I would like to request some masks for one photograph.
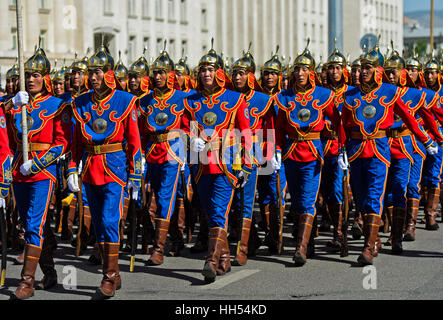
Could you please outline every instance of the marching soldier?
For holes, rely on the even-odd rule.
[[[257,186],[257,190],[259,194],[258,198],[259,202],[262,225],[265,231],[265,236],[264,243],[268,248],[270,254],[274,254],[278,252],[279,240],[279,232],[280,224],[284,221],[279,221],[280,217],[280,210],[278,202],[277,187],[277,172],[266,175],[259,175]],[[260,82],[264,93],[270,96],[278,95],[282,88],[282,64],[277,54],[278,47],[275,55],[263,65]],[[278,171],[280,175],[282,205],[285,209],[286,184],[284,163],[282,163]],[[278,109],[275,116],[277,118]]]
[[[3,103],[0,100],[0,165],[0,210],[5,210],[7,205],[5,199],[8,196],[10,187],[12,180],[11,164],[12,160],[10,147],[7,126],[6,120],[5,116]]]
[[[72,103],[72,108],[76,121],[72,146],[72,158],[69,170],[68,187],[73,192],[80,192],[79,186],[84,186],[89,204],[97,242],[103,261],[103,276],[101,284],[97,291],[97,298],[109,298],[115,295],[115,291],[121,288],[121,280],[118,263],[120,241],[119,232],[119,221],[123,214],[123,202],[125,185],[133,199],[137,201],[142,169],[142,160],[140,146],[140,135],[137,123],[137,116],[138,98],[128,93],[116,90],[117,80],[114,73],[114,59],[103,44],[99,49],[88,61],[88,75],[92,90],[76,98]],[[81,170],[81,182],[78,178]],[[82,170],[78,167],[82,163]]]
[[[427,156],[424,162],[422,182],[422,187],[424,187],[425,201],[425,214],[426,230],[434,231],[440,228],[436,220],[438,207],[440,200],[440,187],[443,156],[443,150],[439,149],[438,154]],[[427,61],[424,67],[424,77],[426,85],[426,88],[435,92],[439,96],[440,104],[443,103],[443,86],[441,85],[440,64],[436,58],[432,55],[431,59]],[[440,123],[438,125],[440,129],[443,124]]]
[[[354,87],[358,87],[360,84],[361,66],[360,57],[356,59],[351,63],[351,85]]]
[[[52,80],[52,82],[54,90],[54,96],[60,98],[65,92],[65,85],[64,78],[64,74],[61,70],[59,71],[55,71],[51,80]]]
[[[266,154],[265,150],[273,150],[273,144],[265,146],[263,151],[261,145],[266,137],[265,130],[273,130],[275,111],[272,101],[269,96],[259,92],[261,89],[254,76],[256,69],[255,62],[249,50],[246,54],[234,63],[232,79],[235,90],[245,95],[246,103],[248,104],[250,127],[252,132],[253,152],[253,161],[251,173],[243,189],[244,199],[242,204],[241,190],[237,189],[234,196],[234,205],[235,209],[238,213],[241,229],[239,243],[239,247],[233,263],[235,265],[246,265],[248,254],[254,255],[259,246],[259,241],[256,228],[253,222],[253,213],[258,175],[259,167],[264,161]],[[272,171],[280,169],[275,165]],[[275,155],[271,152],[271,158]],[[272,163],[276,165],[276,159]],[[248,246],[252,249],[248,252]],[[250,238],[252,243],[249,245]]]
[[[183,119],[185,132],[190,135],[191,163],[198,163],[198,171],[195,179],[201,204],[207,216],[209,231],[208,254],[202,273],[208,283],[215,281],[216,276],[225,274],[231,270],[230,253],[227,236],[228,216],[236,187],[243,187],[252,168],[251,157],[251,139],[249,113],[243,94],[227,90],[226,86],[230,85],[229,79],[223,70],[223,61],[212,48],[208,53],[201,58],[199,63],[198,84],[199,93],[188,97],[185,101],[186,108]],[[241,131],[241,146],[236,144],[235,139],[240,137],[235,133],[234,129]],[[191,123],[197,123],[196,127],[191,128]],[[239,154],[241,147],[244,151]]]
[[[399,88],[382,82],[384,58],[378,49],[378,45],[361,59],[362,70],[360,87],[351,90],[346,93],[342,117],[344,126],[350,134],[347,150],[349,158],[351,184],[353,188],[353,196],[364,220],[363,232],[365,239],[363,251],[358,258],[358,262],[363,265],[373,264],[373,258],[378,254],[379,245],[377,240],[383,206],[385,188],[391,157],[386,130],[393,125],[394,117],[394,111],[405,123],[409,130],[423,143],[429,153],[438,152],[438,146],[421,131],[414,117],[410,115],[407,108],[401,100]],[[346,159],[342,153],[339,157],[339,165],[345,169],[348,165]]]
[[[119,84],[119,90],[128,92],[129,90],[128,83],[129,79],[129,75],[128,70],[121,60],[121,51],[119,51],[119,59],[115,67],[114,71]]]
[[[347,230],[342,230],[343,214],[342,210],[343,200],[343,178],[345,173],[341,170],[337,162],[337,158],[339,153],[339,141],[336,131],[332,128],[330,119],[326,119],[324,130],[322,132],[322,140],[324,144],[324,148],[323,152],[324,158],[324,165],[322,169],[321,190],[322,195],[333,224],[334,229],[333,234],[333,240],[326,244],[330,247],[339,250],[343,243],[343,233]],[[350,76],[347,67],[347,61],[343,54],[342,55],[336,47],[329,57],[325,66],[327,77],[328,88],[334,92],[334,104],[338,111],[342,111],[344,95],[349,90],[354,88],[348,85],[350,81]]]
[[[57,159],[64,154],[69,147],[71,136],[71,113],[68,106],[60,99],[53,97],[52,85],[49,77],[50,69],[50,64],[43,49],[38,48],[32,57],[25,63],[26,81],[26,92],[19,92],[12,100],[13,107],[8,111],[11,149],[15,150],[14,161],[12,167],[14,193],[21,220],[24,225],[26,241],[24,259],[24,264],[21,274],[21,282],[12,297],[19,299],[26,299],[34,296],[34,285],[35,273],[38,263],[43,272],[44,276],[38,288],[47,290],[57,284],[57,276],[52,255],[53,245],[49,240],[52,235],[48,234],[47,215],[49,204],[56,181],[55,174]],[[20,106],[27,108],[29,160],[23,164],[21,114]]]
[[[410,132],[397,114],[394,113],[394,123],[392,127],[387,130],[391,154],[391,164],[389,168],[386,192],[385,207],[388,211],[391,218],[391,228],[392,250],[392,254],[401,254],[403,250],[402,248],[403,232],[406,215],[406,200],[407,188],[410,177],[410,170],[413,159],[413,140]],[[428,106],[425,107],[426,97],[426,93],[417,89],[408,87],[407,84],[412,85],[412,80],[405,68],[405,61],[393,47],[390,58],[385,62],[384,66],[385,72],[390,84],[398,86],[402,89],[400,94],[402,102],[409,108],[409,112],[414,116],[420,116],[435,138],[439,141],[443,139],[440,135],[437,128],[436,123]]]
[[[291,88],[275,96],[275,100],[280,109],[278,115],[276,124],[277,150],[282,156],[277,159],[285,162],[286,175],[290,191],[291,199],[294,203],[295,215],[294,221],[298,226],[296,249],[293,259],[296,266],[304,266],[307,258],[312,256],[314,250],[312,229],[316,212],[315,205],[317,198],[320,184],[321,168],[324,162],[323,157],[323,147],[320,139],[325,123],[323,115],[327,116],[332,122],[334,131],[338,132],[339,142],[339,148],[344,143],[345,135],[341,123],[340,113],[334,106],[334,93],[327,89],[315,85],[315,62],[307,47],[303,53],[296,58],[293,67],[291,82]]]
[[[176,90],[175,75],[173,71],[174,65],[165,49],[154,62],[151,68],[153,74],[154,90],[140,100],[140,119],[139,124],[142,137],[142,143],[147,165],[147,175],[156,200],[155,233],[153,250],[147,264],[153,266],[162,265],[164,258],[164,251],[171,218],[175,208],[177,188],[180,180],[180,172],[184,165],[184,146],[180,136],[181,119],[184,111],[184,106],[183,102],[187,94]],[[180,251],[182,247],[175,248]]]

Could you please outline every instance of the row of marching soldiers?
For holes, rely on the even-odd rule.
[[[316,215],[318,209],[330,217],[335,231],[330,246],[342,252],[346,245],[347,221],[343,212],[350,194],[357,213],[352,230],[356,237],[364,235],[364,247],[357,261],[362,265],[372,264],[381,245],[379,234],[383,212],[390,218],[392,253],[401,254],[403,240],[414,240],[421,186],[425,188],[424,197],[427,230],[437,230],[436,214],[439,201],[443,138],[439,132],[442,114],[440,106],[441,75],[439,62],[433,58],[423,68],[416,57],[405,62],[395,50],[386,61],[377,46],[357,59],[351,66],[336,48],[324,66],[325,78],[316,73],[316,63],[307,47],[285,71],[277,53],[264,64],[260,81],[255,78],[256,66],[249,50],[227,70],[222,59],[213,48],[201,58],[194,79],[184,59],[174,65],[165,48],[151,66],[143,56],[126,69],[120,61],[116,63],[105,45],[90,57],[76,60],[70,68],[51,73],[50,62],[41,48],[25,63],[26,91],[17,92],[17,68],[11,70],[9,95],[3,99],[0,110],[1,191],[0,206],[7,209],[13,241],[21,232],[24,243],[21,282],[11,297],[25,299],[33,297],[35,272],[39,264],[45,276],[36,288],[47,290],[58,283],[52,255],[57,242],[50,224],[52,215],[55,219],[55,232],[61,232],[62,239],[72,241],[79,255],[90,245],[95,245],[90,261],[103,266],[103,276],[96,298],[111,298],[122,284],[118,263],[120,249],[131,251],[134,247],[133,231],[142,226],[142,251],[149,256],[147,265],[156,266],[163,263],[168,232],[171,240],[170,255],[177,256],[184,248],[184,238],[192,239],[195,221],[199,221],[198,235],[191,252],[207,252],[202,274],[207,284],[230,271],[232,265],[243,266],[263,243],[273,255],[283,251],[282,227],[287,195],[291,200],[290,216],[296,245],[293,259],[296,266],[303,266],[315,253]],[[21,105],[27,107],[28,161],[23,162]],[[237,251],[231,263],[229,242],[238,239]],[[80,222],[77,238],[72,240],[77,208]],[[257,195],[261,214],[252,215]],[[266,232],[263,242],[258,235],[258,227]]]

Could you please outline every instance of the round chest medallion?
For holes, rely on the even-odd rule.
[[[376,108],[374,106],[368,105],[370,106],[366,106],[363,110],[363,116],[368,119],[369,119],[373,118],[376,114]]]
[[[203,118],[203,123],[207,126],[212,126],[216,123],[217,119],[217,115],[216,114],[212,112],[209,112],[205,114]]]
[[[307,109],[301,109],[298,113],[298,119],[303,122],[306,122],[310,120],[311,116],[311,111]]]
[[[160,126],[163,126],[167,124],[168,120],[168,115],[165,113],[160,113],[156,115],[155,119],[155,123]]]
[[[93,131],[98,134],[101,134],[105,132],[107,128],[107,124],[106,120],[99,118],[100,119],[96,119],[93,123]]]

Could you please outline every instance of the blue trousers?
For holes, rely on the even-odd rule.
[[[178,186],[180,178],[180,166],[178,162],[173,161],[169,161],[162,164],[157,164],[149,163],[148,166],[149,181],[154,192],[157,206],[156,218],[169,221],[174,210]]]
[[[324,161],[324,165],[322,169],[321,188],[324,200],[328,205],[343,204],[343,182],[344,172],[340,168],[337,161],[337,157],[325,157]]]
[[[391,159],[391,165],[388,171],[388,177],[386,190],[385,207],[406,208],[406,204],[407,202],[406,197],[410,174],[411,162],[409,159],[405,158],[406,159]]]
[[[439,148],[439,152],[434,155],[429,155],[428,153],[424,162],[423,171],[422,182],[422,186],[432,189],[438,189],[440,184],[442,168],[443,152],[441,148]]]
[[[413,157],[414,162],[411,166],[411,167],[408,186],[407,189],[407,198],[409,199],[413,199],[420,200],[420,184],[422,177],[422,173],[424,161],[423,157],[419,154],[414,152]]]
[[[321,161],[301,162],[290,160],[285,160],[285,172],[291,198],[292,207],[297,214],[309,214],[315,217],[316,211],[315,203],[316,203],[319,191],[321,175]]]
[[[180,174],[178,184],[176,197],[179,198],[184,198],[183,191],[182,181],[181,176],[181,172]],[[185,169],[184,171],[186,187],[187,187],[190,182],[190,170],[188,166],[189,165],[185,165]]]
[[[241,194],[240,189],[236,189],[234,195],[234,207],[237,212],[240,212],[242,218],[252,219],[254,205],[258,175],[258,168],[254,165],[246,183],[244,187],[244,199],[243,210],[241,213]]]
[[[359,158],[350,163],[350,179],[353,192],[353,196],[356,202],[356,205],[362,215],[367,214],[376,214],[381,216],[383,208],[385,191],[388,171],[388,166],[377,158]]]
[[[96,236],[96,242],[100,244],[105,243],[116,244],[120,244],[119,231],[119,224],[123,213],[124,191],[124,187],[117,183],[110,183],[100,186],[84,183],[85,188],[89,202],[90,210],[93,224]]]
[[[258,199],[260,204],[263,205],[271,204],[272,205],[278,206],[277,187],[276,189],[277,183],[277,176],[275,172],[271,173],[273,174],[267,175],[259,175],[258,178],[257,188],[258,194]],[[285,173],[285,166],[283,162],[282,163],[280,171],[279,169],[282,197],[282,202],[285,206],[285,197],[287,185]]]
[[[44,236],[44,228],[46,221],[48,209],[54,186],[54,182],[48,179],[36,182],[26,183],[13,182],[14,194],[19,214],[21,220],[25,231],[24,235],[26,243],[41,248],[43,244]]]
[[[233,199],[234,191],[227,178],[224,174],[207,174],[200,177],[197,187],[200,203],[207,216],[208,228],[219,228],[227,230],[228,222],[228,217]]]

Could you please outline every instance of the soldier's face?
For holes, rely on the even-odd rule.
[[[287,90],[289,85],[289,79],[285,77],[286,78],[283,78],[282,82],[282,86],[284,90]]]
[[[330,80],[335,84],[341,81],[343,73],[343,69],[342,66],[336,64],[332,64],[328,66],[327,73]]]
[[[387,69],[385,72],[390,82],[390,84],[397,85],[398,85],[399,81],[399,78],[400,74],[398,70],[394,69]]]
[[[418,78],[419,72],[417,68],[408,68],[408,71],[409,75],[414,82],[416,82]]]
[[[166,87],[167,81],[167,73],[163,70],[157,70],[153,71],[153,74],[155,85],[157,88],[162,89]]]
[[[429,71],[425,71],[424,76],[425,76],[425,80],[428,87],[431,87],[435,85],[437,81],[438,75],[438,73],[437,72],[432,70],[427,70]]]
[[[263,84],[265,87],[270,89],[276,87],[278,83],[278,75],[276,72],[268,71],[264,71],[263,76]]]
[[[140,87],[141,81],[141,77],[138,75],[134,74],[130,74],[129,77],[129,88],[131,92],[133,92],[137,91]]]
[[[212,90],[215,86],[215,75],[216,71],[214,67],[212,66],[202,66],[199,71],[199,76],[200,80],[205,88],[209,90]]]
[[[359,86],[360,84],[360,82],[361,68],[357,67],[353,67],[351,71],[351,75],[353,83],[355,86]]]
[[[12,95],[14,92],[14,84],[13,79],[7,79],[6,82],[5,90],[6,90],[7,95]]]
[[[30,95],[35,95],[39,93],[42,92],[44,84],[44,80],[43,76],[39,73],[33,72],[35,73],[26,73],[26,89]]]
[[[73,71],[72,76],[71,74],[71,79],[72,87],[76,88],[80,87],[80,86],[82,82],[83,76],[83,72],[79,71]]]
[[[65,93],[64,82],[62,81],[55,81],[54,84],[54,92],[57,97]]]
[[[185,76],[183,74],[176,72],[176,78],[179,85],[181,88],[184,84],[185,80]]]
[[[119,80],[120,85],[125,92],[127,88],[127,79],[121,79],[123,80]]]
[[[233,82],[236,89],[238,90],[242,90],[246,88],[247,81],[248,79],[248,75],[245,70],[240,70],[242,69],[238,70],[234,70],[232,77]]]
[[[295,81],[297,85],[303,87],[307,85],[309,77],[309,70],[307,67],[303,66],[298,66],[294,68],[294,73]]]
[[[374,67],[368,64],[364,64],[366,65],[362,65],[361,70],[361,82],[365,83],[369,83],[372,82],[375,69]]]
[[[92,89],[98,91],[102,91],[104,90],[106,86],[104,80],[104,74],[103,70],[99,69],[94,69],[96,70],[91,70],[89,73],[89,80],[92,86]]]

